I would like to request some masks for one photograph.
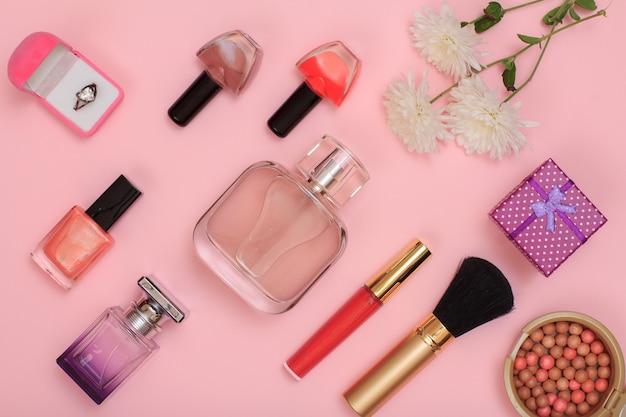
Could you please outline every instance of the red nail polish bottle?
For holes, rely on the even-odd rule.
[[[269,127],[278,137],[286,137],[293,128],[306,116],[321,99],[326,98],[336,105],[340,106],[359,75],[361,63],[357,56],[352,52],[339,40],[322,45],[301,58],[296,64],[297,69],[305,76],[305,80],[292,94],[267,122]]]

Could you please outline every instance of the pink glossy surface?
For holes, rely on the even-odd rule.
[[[411,45],[408,29],[413,12],[427,6],[438,11],[440,1],[403,1],[367,4],[357,0],[304,2],[281,0],[242,0],[218,3],[191,0],[183,3],[113,1],[96,5],[79,0],[5,2],[0,15],[0,61],[5,68],[12,50],[26,35],[43,29],[62,38],[99,65],[124,88],[127,97],[88,141],[79,137],[29,95],[17,90],[5,76],[0,78],[0,104],[2,203],[3,331],[0,352],[5,361],[0,389],[0,414],[10,416],[124,415],[249,416],[323,415],[341,417],[355,416],[341,394],[434,308],[462,257],[472,254],[493,261],[509,278],[517,299],[513,313],[462,336],[378,412],[377,417],[418,415],[515,416],[503,385],[503,363],[525,323],[550,311],[575,310],[597,318],[626,346],[623,300],[626,286],[621,265],[626,224],[624,115],[625,54],[620,42],[626,35],[624,2],[613,1],[605,18],[587,23],[554,40],[529,88],[520,93],[522,119],[540,121],[540,127],[523,130],[532,148],[500,162],[466,154],[454,143],[443,144],[438,157],[409,154],[385,126],[382,98],[390,79],[411,69],[419,75],[426,66]],[[194,253],[191,236],[196,221],[238,174],[257,160],[274,159],[293,170],[296,160],[326,132],[338,138],[360,158],[373,177],[341,214],[349,230],[349,243],[342,258],[291,311],[275,317],[255,312],[209,272]],[[157,336],[161,349],[131,380],[98,407],[55,365],[55,359],[109,305],[125,305],[136,296],[136,281],[143,274],[155,274],[192,312],[181,326],[172,326]],[[548,279],[543,278],[487,216],[488,211],[525,176],[549,157],[553,157],[610,221]],[[30,258],[29,252],[73,204],[91,200],[95,186],[123,172],[145,193],[111,230],[117,244],[68,292],[51,281]],[[389,250],[415,237],[422,239],[434,254],[420,272],[420,279],[410,282],[301,382],[295,382],[281,364],[388,259]],[[235,27],[248,32],[266,52],[260,68],[243,96],[220,95],[184,129],[172,124],[166,110],[202,68],[194,53],[199,45]],[[293,62],[302,52],[334,39],[345,41],[364,63],[358,83],[340,108],[323,101],[287,139],[278,139],[266,128],[266,120],[302,79]],[[509,16],[507,22],[482,35],[494,58],[519,48],[514,32],[536,35],[546,32],[533,19],[554,2],[545,2]],[[487,2],[448,0],[460,19],[473,19]],[[431,91],[437,94],[449,82],[430,68]],[[493,89],[500,81],[499,70],[484,73]],[[518,61],[518,72],[528,72],[533,62]]]

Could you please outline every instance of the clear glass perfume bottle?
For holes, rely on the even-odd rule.
[[[334,211],[354,195],[370,177],[359,160],[340,141],[325,135],[297,164],[301,175],[293,174],[274,162],[259,162],[249,167],[239,177],[199,220],[194,230],[194,243],[199,256],[215,273],[250,305],[266,313],[281,313],[292,307],[317,280],[342,255],[346,242],[346,229]]]
[[[131,303],[130,307],[125,311],[119,306],[109,308],[56,360],[59,366],[74,380],[93,401],[99,404],[105,399],[141,366],[159,347],[152,339],[155,334],[161,330],[161,321],[170,317],[175,323],[180,323],[186,315],[180,303],[163,291],[161,286],[153,278],[143,277],[137,282],[145,294],[140,300]]]

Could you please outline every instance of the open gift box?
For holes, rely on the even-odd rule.
[[[604,216],[552,159],[548,159],[527,177],[488,214],[527,258],[548,278],[564,261],[587,241],[607,220]]]

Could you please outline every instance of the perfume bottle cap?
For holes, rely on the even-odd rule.
[[[325,135],[298,163],[298,168],[305,176],[311,184],[314,190],[325,196],[336,206],[341,206],[353,196],[370,179],[369,174],[361,162],[353,155],[351,151],[338,141],[329,135]]]
[[[139,279],[138,284],[142,290],[146,293],[150,300],[154,302],[158,308],[164,312],[173,320],[177,323],[179,323],[184,319],[186,315],[185,311],[180,302],[176,300],[173,296],[163,290],[162,285],[158,283],[155,279],[144,276]]]
[[[136,199],[141,195],[141,192],[136,188],[121,174],[90,207],[86,210],[86,214],[90,216],[103,230],[107,231]]]
[[[161,321],[165,318],[171,318],[174,322],[179,323],[185,318],[186,314],[181,304],[170,295],[162,290],[162,288],[155,279],[143,276],[139,279],[138,284],[145,293],[145,295],[139,302],[133,302],[125,314],[128,321],[132,328],[147,338],[150,339],[161,330],[160,325]]]

